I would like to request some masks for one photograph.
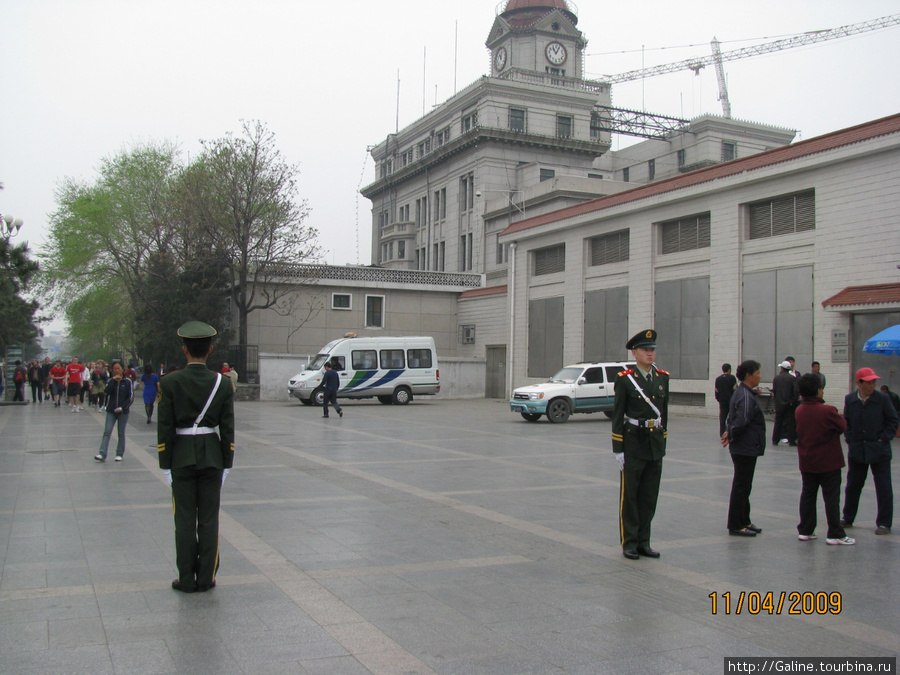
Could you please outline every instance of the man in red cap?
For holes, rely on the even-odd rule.
[[[843,528],[852,527],[857,514],[860,496],[870,466],[876,493],[877,509],[875,534],[880,535],[890,534],[892,525],[893,500],[890,463],[892,458],[891,440],[895,437],[898,427],[898,415],[888,396],[876,390],[876,381],[881,378],[870,368],[860,368],[856,374],[857,390],[845,396],[844,415],[847,422],[845,437],[848,444],[848,467],[843,518],[840,523]]]

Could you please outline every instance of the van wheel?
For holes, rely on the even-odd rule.
[[[604,414],[607,418],[612,419],[614,416],[614,411],[610,410],[606,411],[604,411]]]
[[[312,392],[310,400],[313,404],[320,407],[324,405],[324,401],[325,395],[324,388],[318,387]]]
[[[557,424],[564,423],[569,417],[571,413],[570,407],[567,401],[562,398],[552,400],[547,408],[547,416],[550,421]]]
[[[412,395],[410,390],[405,387],[399,387],[393,392],[392,403],[396,405],[407,405],[412,399]]]
[[[526,420],[530,422],[535,422],[539,420],[542,414],[538,413],[521,413],[522,417]]]
[[[388,405],[392,404],[393,400],[391,395],[377,395],[377,399],[381,404]]]
[[[302,399],[301,397],[300,401],[303,405],[308,406],[312,405],[312,399]]]

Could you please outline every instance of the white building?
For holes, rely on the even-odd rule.
[[[900,320],[900,114],[668,179],[514,223],[501,232],[500,243],[510,246],[510,282],[502,287],[463,292],[459,320],[474,326],[475,351],[502,344],[513,345],[507,363],[508,383],[521,384],[548,376],[565,363],[583,360],[622,360],[628,337],[646,326],[659,330],[658,364],[672,373],[672,404],[715,408],[710,385],[724,363],[753,358],[763,363],[764,382],[776,373],[776,364],[791,354],[803,372],[817,359],[828,379],[827,397],[834,403],[852,386],[852,373],[863,364],[874,367],[888,384],[900,385],[897,358],[862,354],[863,341]],[[479,323],[495,312],[507,314],[506,329],[481,331]]]

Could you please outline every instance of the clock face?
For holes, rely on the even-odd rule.
[[[502,71],[505,67],[507,60],[507,53],[505,47],[500,47],[495,54],[495,66],[498,71]]]
[[[554,65],[559,65],[565,62],[567,58],[567,52],[565,47],[558,42],[552,42],[547,45],[545,52],[547,60]]]

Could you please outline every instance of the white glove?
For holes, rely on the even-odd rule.
[[[166,480],[169,487],[171,487],[173,483],[172,474],[171,470],[169,469],[163,469],[162,472]]]
[[[614,457],[615,457],[619,465],[620,472],[624,471],[625,460],[624,451],[619,453],[614,453]]]
[[[230,469],[226,468],[227,469],[223,469],[222,480],[221,485],[224,486],[225,481],[230,471]]]

